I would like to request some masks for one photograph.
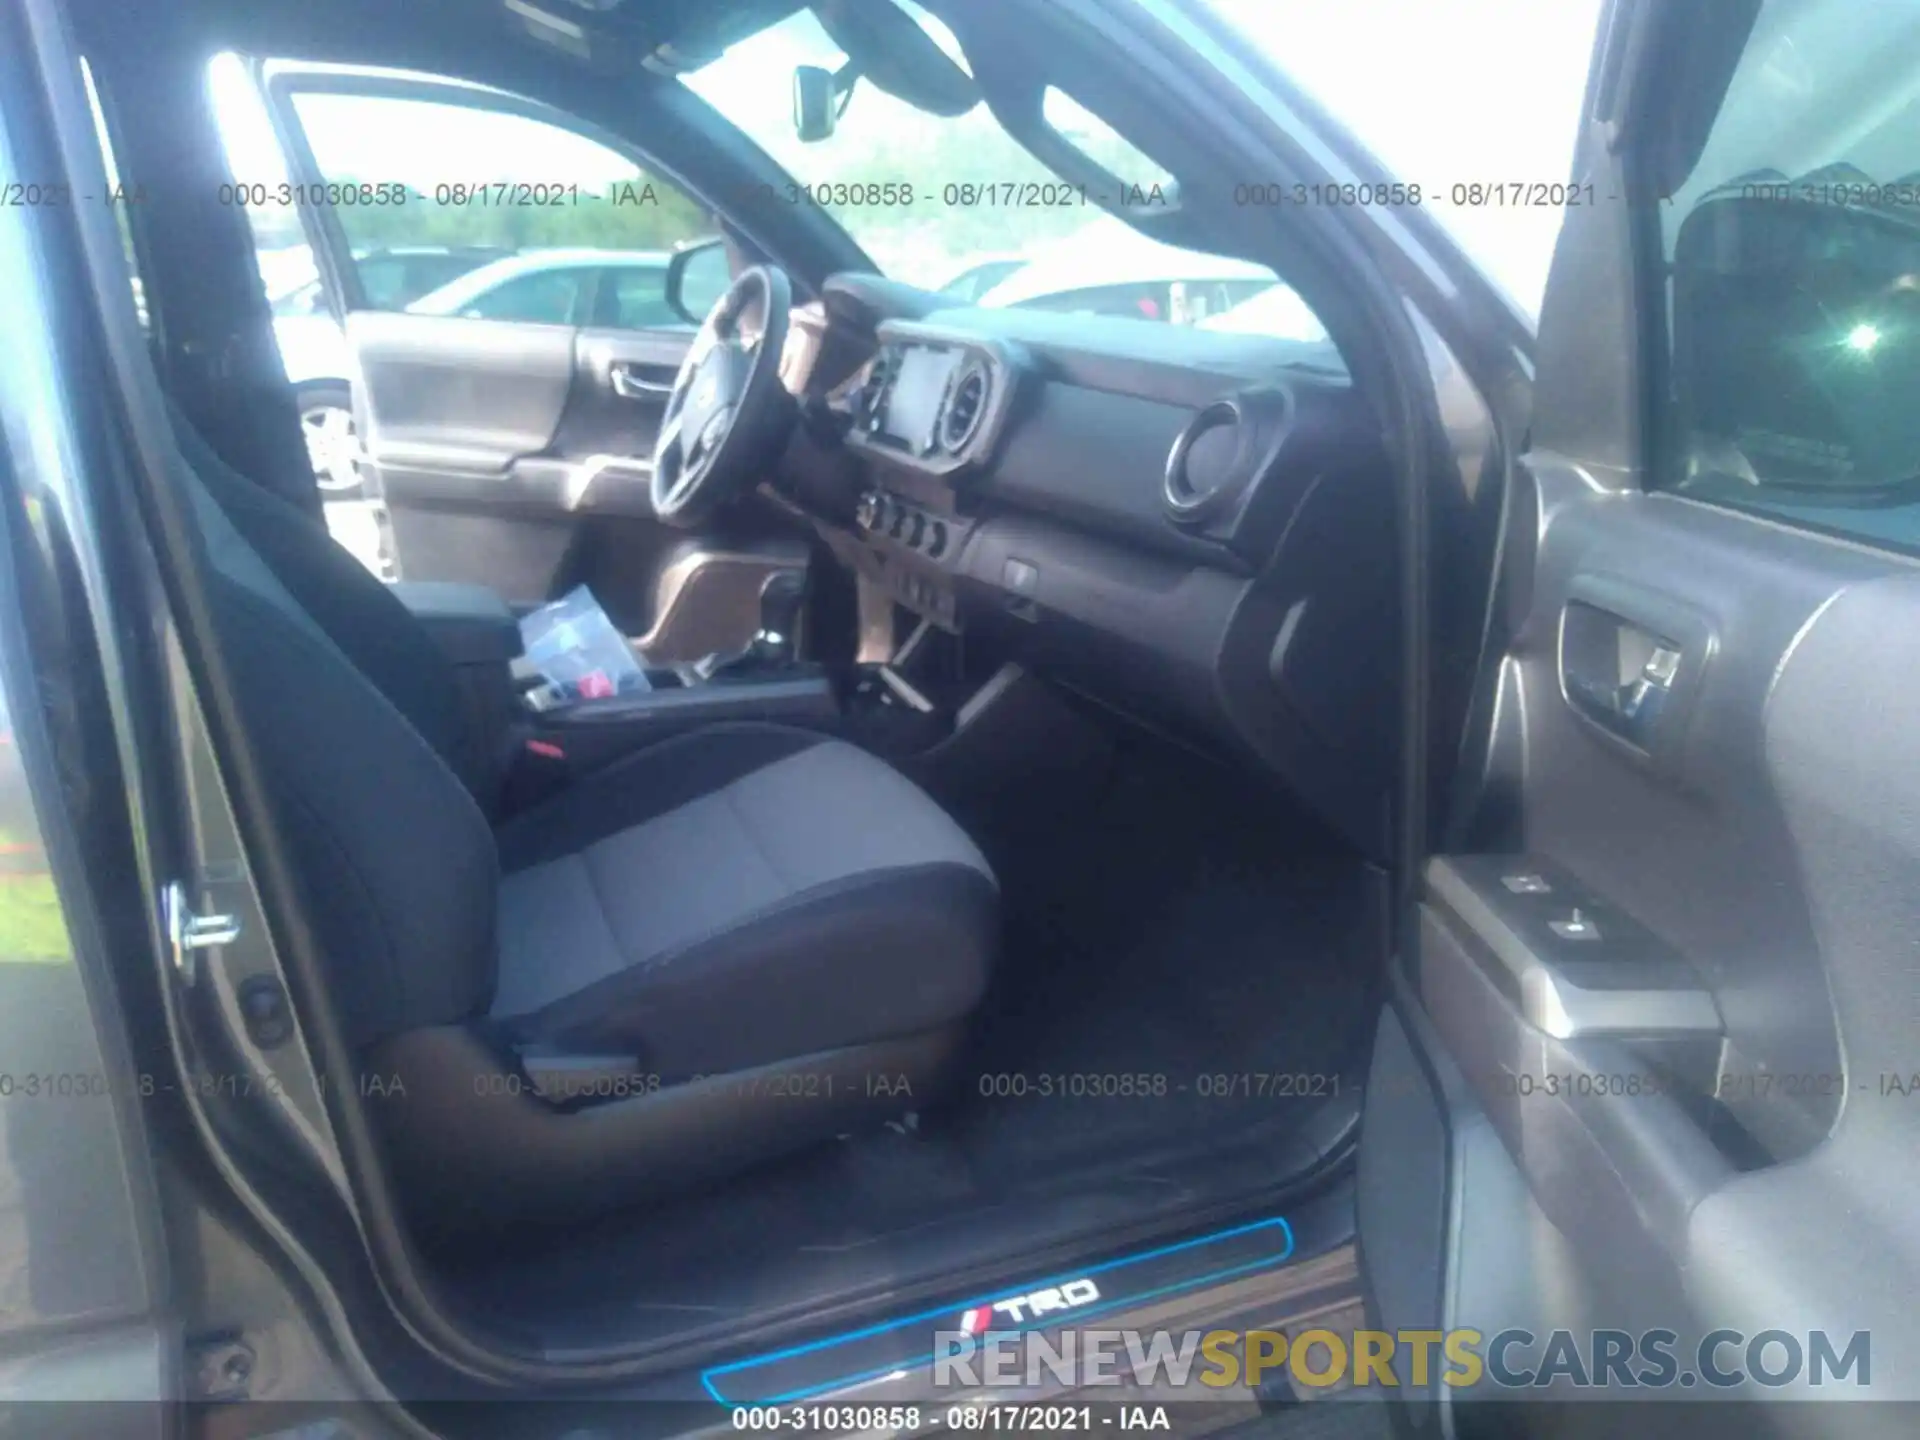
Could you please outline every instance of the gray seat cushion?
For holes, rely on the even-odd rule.
[[[499,894],[499,978],[490,1014],[520,1044],[631,1056],[667,1080],[734,1070],[934,1030],[966,1016],[984,990],[997,938],[997,892],[988,864],[962,830],[912,782],[865,751],[809,732],[758,724],[716,726],[651,747],[503,828],[499,839],[506,873]]]

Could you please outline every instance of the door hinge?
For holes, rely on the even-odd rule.
[[[194,970],[192,952],[230,943],[240,936],[241,923],[237,915],[220,913],[200,914],[192,910],[184,884],[174,880],[165,887],[164,908],[173,961],[177,970],[191,977]]]

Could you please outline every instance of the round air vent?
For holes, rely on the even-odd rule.
[[[956,377],[940,422],[940,441],[942,446],[948,453],[959,454],[974,439],[984,418],[990,387],[988,373],[985,366],[976,361],[968,361]]]
[[[1190,524],[1206,517],[1233,493],[1242,470],[1241,455],[1249,431],[1238,403],[1222,399],[1207,406],[1185,428],[1172,446],[1166,465],[1163,490],[1165,502],[1176,520]]]

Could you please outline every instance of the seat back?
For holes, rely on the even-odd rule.
[[[497,966],[495,923],[500,868],[491,827],[441,749],[420,727],[447,725],[432,683],[410,686],[395,664],[429,665],[413,640],[418,628],[395,599],[389,612],[363,596],[341,603],[320,584],[310,550],[277,526],[257,525],[303,588],[299,599],[256,552],[205,479],[245,485],[183,436],[198,465],[177,459],[173,472],[191,505],[203,540],[212,619],[235,686],[243,722],[262,762],[266,786],[327,960],[332,993],[350,1042],[358,1047],[406,1030],[465,1021],[484,1013],[491,1000]],[[355,643],[352,659],[302,602],[313,593],[329,615]],[[397,687],[387,695],[363,672],[362,659]]]
[[[451,663],[389,587],[337,542],[315,518],[231,468],[175,407],[169,406],[173,427],[183,458],[234,527],[300,607],[477,797],[489,796],[497,786],[497,761],[471,733]]]

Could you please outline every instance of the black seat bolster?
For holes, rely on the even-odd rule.
[[[171,413],[177,443],[200,491],[215,501],[224,520],[258,557],[291,599],[474,794],[487,794],[497,785],[497,758],[478,753],[468,734],[453,664],[388,585],[372,574],[308,514],[233,470],[176,410]]]
[[[292,852],[307,908],[328,958],[331,996],[351,1044],[358,1046],[395,1031],[471,1018],[487,1006],[496,984],[499,865],[491,831],[469,792],[413,727],[347,660],[243,541],[205,491],[186,480],[207,544],[213,618],[246,724],[261,760],[277,819]]]

